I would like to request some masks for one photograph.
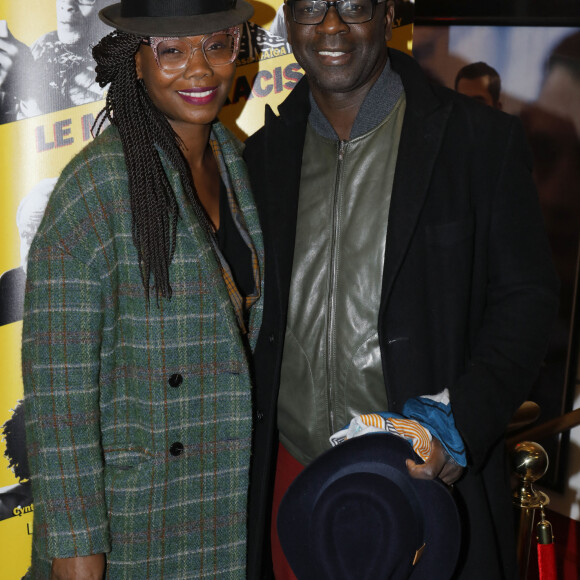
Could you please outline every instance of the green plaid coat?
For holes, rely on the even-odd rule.
[[[185,198],[176,170],[164,164],[178,201],[180,213],[176,252],[170,269],[173,298],[146,306],[132,235],[127,175],[118,131],[112,126],[79,153],[64,171],[51,198],[29,256],[23,335],[23,368],[28,446],[35,502],[31,578],[48,578],[52,558],[106,552],[108,578],[160,579],[165,578],[245,578],[247,489],[250,459],[252,386],[246,352],[220,268]],[[239,142],[218,122],[211,131],[219,143],[227,171],[262,269],[263,244]],[[261,299],[251,309],[248,337],[253,349],[263,312]]]

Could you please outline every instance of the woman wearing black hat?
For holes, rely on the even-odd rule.
[[[251,436],[251,381],[247,356],[255,344],[261,316],[263,244],[238,141],[215,119],[231,87],[239,41],[238,25],[251,16],[253,8],[242,0],[125,0],[101,11],[101,20],[117,29],[94,48],[98,83],[109,86],[105,108],[100,118],[111,124],[65,168],[54,191],[29,255],[23,338],[23,373],[26,397],[28,448],[35,505],[31,578],[189,578],[246,578],[246,515]]]

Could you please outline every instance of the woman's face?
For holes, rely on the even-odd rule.
[[[213,66],[208,63],[201,49],[201,43],[205,36],[194,36],[183,38],[196,48],[184,69],[170,71],[162,70],[158,64],[152,47],[142,44],[136,55],[136,69],[138,78],[143,79],[150,98],[160,111],[164,113],[176,132],[181,135],[180,130],[187,130],[192,125],[208,125],[216,118],[228,95],[235,73],[235,63]]]

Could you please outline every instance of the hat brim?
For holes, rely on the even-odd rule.
[[[122,17],[121,12],[121,4],[117,3],[104,8],[99,13],[99,18],[107,25],[122,31],[144,37],[159,36],[195,36],[208,34],[238,25],[252,17],[254,9],[246,0],[238,0],[235,9],[200,15],[172,17]]]
[[[452,576],[458,557],[461,540],[461,532],[458,509],[447,487],[438,480],[421,480],[410,478],[405,462],[407,458],[420,461],[408,443],[397,436],[385,434],[370,434],[347,441],[329,450],[305,468],[288,489],[281,503],[278,516],[278,533],[286,556],[297,577],[303,580],[323,580],[320,567],[313,564],[317,557],[311,538],[313,519],[317,504],[332,482],[360,476],[362,494],[364,494],[364,480],[370,472],[381,473],[380,465],[386,465],[397,470],[400,475],[389,483],[393,485],[409,485],[419,500],[423,515],[423,530],[425,546],[419,561],[413,569],[410,579],[428,578],[432,580],[446,580]],[[392,522],[393,530],[406,522]]]

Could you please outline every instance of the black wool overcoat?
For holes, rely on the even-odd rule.
[[[402,77],[406,98],[406,109],[397,161],[387,233],[381,303],[377,316],[385,384],[391,411],[399,412],[408,398],[449,389],[456,424],[465,442],[469,466],[454,491],[462,516],[463,538],[457,577],[470,580],[516,578],[515,544],[504,441],[505,428],[517,407],[525,400],[541,364],[556,311],[558,288],[531,172],[531,158],[518,120],[429,82],[413,58],[390,49],[391,66]],[[276,410],[293,256],[302,154],[309,108],[308,81],[304,77],[279,109],[279,117],[267,109],[265,126],[247,141],[245,152],[264,235],[266,257],[264,319],[255,354],[256,391],[254,445],[250,495],[249,528],[250,535],[249,578],[272,577],[268,542],[271,498],[277,445]]]

